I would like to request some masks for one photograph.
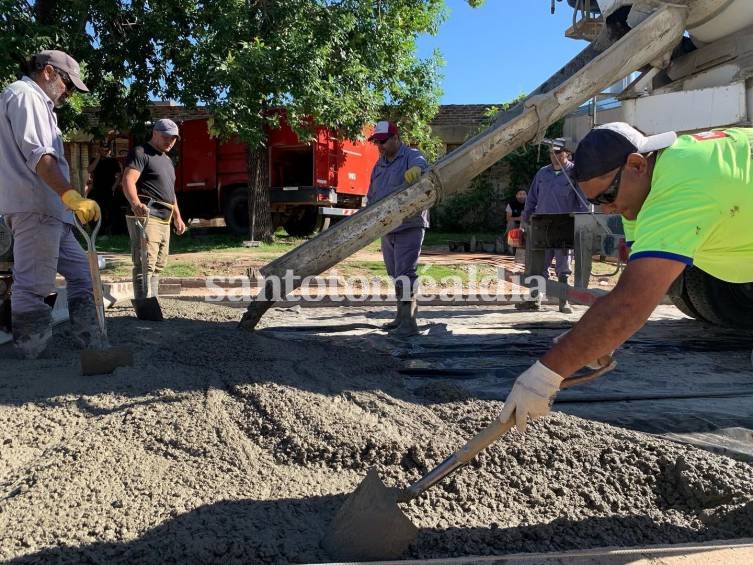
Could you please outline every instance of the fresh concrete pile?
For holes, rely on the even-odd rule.
[[[55,339],[53,356],[29,362],[16,361],[6,346],[0,352],[0,558],[12,562],[129,562],[150,563],[181,562],[266,563],[327,561],[319,542],[337,508],[374,465],[387,485],[404,485],[420,477],[498,413],[501,402],[474,400],[459,389],[427,383],[419,397],[407,389],[392,357],[376,353],[369,343],[289,340],[261,331],[251,335],[235,328],[240,311],[212,305],[163,300],[167,321],[160,324],[138,322],[130,309],[116,310],[108,325],[113,343],[132,346],[138,363],[106,377],[80,377],[77,356],[63,330]],[[404,508],[421,532],[406,557],[422,558],[702,541],[750,536],[753,531],[753,469],[747,464],[646,435],[559,414],[531,426],[525,437],[513,432],[493,445],[473,463]],[[292,313],[270,311],[266,324],[283,324]],[[338,315],[334,309],[304,310],[312,324],[319,315]]]

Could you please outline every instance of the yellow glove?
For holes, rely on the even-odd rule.
[[[404,177],[405,181],[411,184],[415,182],[420,178],[422,174],[422,169],[418,166],[413,166],[404,172]]]
[[[96,201],[82,197],[75,189],[71,189],[62,194],[61,198],[65,206],[75,213],[79,221],[83,224],[100,219],[100,208]]]

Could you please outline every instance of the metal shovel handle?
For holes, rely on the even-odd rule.
[[[90,235],[74,213],[73,218],[75,226],[85,240],[87,247],[87,255],[92,281],[92,289],[98,325],[103,338],[107,341],[107,335],[105,321],[103,292],[97,254],[95,244],[97,234],[101,226],[101,215]]]
[[[148,242],[146,234],[146,225],[149,218],[148,216],[144,217],[144,223],[141,222],[141,217],[137,216],[133,216],[134,220],[133,221],[139,233],[139,259],[141,270],[141,282],[142,290],[145,297],[148,293],[148,283],[147,279],[148,271],[148,255],[147,246]]]
[[[507,421],[503,422],[496,418],[486,427],[479,432],[464,445],[423,477],[402,491],[398,496],[398,502],[408,502],[447,476],[472,460],[476,455],[511,429],[515,424],[515,413]],[[618,365],[613,360],[610,364],[582,376],[572,377],[562,380],[561,389],[593,380],[612,370]]]

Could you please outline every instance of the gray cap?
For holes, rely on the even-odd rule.
[[[563,137],[556,138],[543,138],[542,143],[549,146],[550,150],[561,151],[566,151],[571,152],[570,145],[571,147],[570,139]]]
[[[76,89],[82,92],[89,92],[89,90],[82,80],[80,74],[80,67],[78,62],[63,51],[55,50],[45,50],[35,55],[34,59],[36,66],[50,65],[66,73],[70,78]]]
[[[179,129],[176,123],[169,119],[165,118],[157,120],[154,124],[153,130],[160,133],[167,135],[175,136],[179,137]]]

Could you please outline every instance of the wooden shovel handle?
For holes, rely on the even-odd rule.
[[[514,413],[507,421],[503,422],[496,418],[488,425],[436,467],[413,484],[401,491],[398,497],[398,502],[406,502],[414,498],[459,468],[471,461],[476,455],[511,429],[515,424],[515,418]],[[565,388],[595,379],[612,370],[616,367],[616,362],[612,361],[609,365],[587,374],[577,377],[571,377],[562,381],[561,388]]]
[[[496,418],[487,426],[466,442],[466,444],[455,452],[459,462],[463,465],[469,462],[479,453],[511,429],[516,424],[514,415],[504,422]]]

